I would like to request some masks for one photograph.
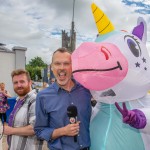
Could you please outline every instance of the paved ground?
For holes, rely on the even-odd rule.
[[[2,150],[8,150],[7,141],[7,137],[8,136],[4,135],[2,141],[3,145],[1,146],[3,147]],[[48,150],[47,145],[47,143],[45,141],[44,144],[43,150]]]
[[[8,150],[7,141],[7,136],[5,135],[3,135],[3,140],[2,138],[3,145],[2,146],[3,150]]]

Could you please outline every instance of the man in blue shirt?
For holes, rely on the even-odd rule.
[[[36,120],[34,129],[36,134],[38,138],[48,141],[48,148],[51,150],[89,150],[90,144],[89,126],[90,122],[91,112],[91,96],[90,92],[72,78],[72,73],[71,54],[64,48],[60,48],[53,53],[51,68],[53,72],[56,79],[56,82],[50,85],[51,86],[38,93],[36,103]],[[77,106],[77,123],[70,124],[69,118],[67,114],[67,108],[71,105]],[[73,141],[75,136],[77,136],[77,141]]]

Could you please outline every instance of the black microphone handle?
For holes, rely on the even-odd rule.
[[[77,115],[78,111],[77,113],[77,107],[75,105],[71,105],[69,106],[68,106],[67,110],[67,114],[69,118],[70,124],[73,124],[77,122]],[[75,135],[74,138],[74,142],[77,142],[77,135]]]
[[[74,142],[77,142],[77,135],[75,135],[74,138]]]
[[[77,142],[77,135],[75,135],[74,138],[74,142]],[[75,121],[76,119],[75,124],[77,121],[77,117],[75,117]]]
[[[70,124],[73,124],[77,122],[77,117],[70,117],[69,121],[70,119]],[[75,135],[74,138],[74,142],[77,142],[77,135]]]

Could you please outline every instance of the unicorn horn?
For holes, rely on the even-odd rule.
[[[110,32],[114,30],[114,26],[113,25],[106,15],[105,16],[104,12],[97,7],[96,4],[92,3],[91,7],[92,9],[92,11],[95,21],[99,34],[102,35]]]

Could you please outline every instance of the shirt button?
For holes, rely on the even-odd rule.
[[[77,135],[80,136],[80,134]]]
[[[81,149],[83,145],[80,145]]]

